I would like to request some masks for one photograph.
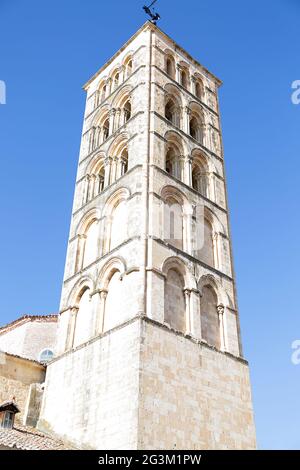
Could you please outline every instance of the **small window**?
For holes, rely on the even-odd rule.
[[[53,351],[49,349],[45,349],[40,353],[40,357],[39,358],[40,362],[45,363],[49,362],[53,357],[54,355]]]
[[[11,429],[13,428],[14,420],[14,413],[11,411],[6,411],[3,413],[2,424],[1,422],[1,427],[7,429]]]
[[[109,119],[108,119],[104,122],[103,127],[103,142],[107,140],[109,136]]]
[[[185,88],[187,89],[188,87],[188,76],[186,70],[182,70],[181,73],[181,85]]]
[[[129,100],[128,100],[124,106],[124,116],[125,124],[131,117],[131,104]]]

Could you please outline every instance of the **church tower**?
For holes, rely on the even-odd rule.
[[[85,85],[87,97],[70,232],[61,301],[56,356],[48,367],[39,428],[68,440],[81,449],[254,449],[256,444],[248,366],[242,352],[232,259],[218,98],[219,80],[156,26],[148,21]]]

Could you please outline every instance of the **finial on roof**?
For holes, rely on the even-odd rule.
[[[143,8],[146,14],[150,16],[151,20],[150,21],[155,25],[156,25],[158,20],[161,19],[159,13],[155,12],[153,8],[152,8],[154,4],[155,4],[157,0],[155,0],[148,6],[144,6]]]

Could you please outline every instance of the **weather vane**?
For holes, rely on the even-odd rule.
[[[155,12],[153,8],[151,9],[156,2],[158,0],[154,0],[148,7],[146,6],[143,7],[143,8],[147,15],[149,15],[151,19],[151,21],[155,26],[157,22],[161,18],[159,14]]]

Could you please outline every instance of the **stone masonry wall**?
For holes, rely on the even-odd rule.
[[[44,399],[42,407],[41,418],[38,425],[40,430],[53,433],[72,442],[77,448],[85,448],[113,450],[136,449],[137,443],[138,392],[140,332],[139,321],[135,321],[112,331],[99,338],[56,360],[48,366]]]
[[[20,413],[16,415],[16,423],[22,423],[24,415],[29,390],[32,383],[43,383],[45,378],[45,367],[34,362],[12,356],[8,354],[0,353],[0,403],[10,400],[14,397],[20,409]]]
[[[57,324],[56,319],[50,322],[48,321],[29,321],[13,329],[3,333],[0,336],[0,350],[16,355],[24,357],[29,359],[38,361],[40,354],[43,349],[49,349],[53,350],[55,345],[57,328]]]
[[[143,322],[142,337],[141,363],[139,422],[139,439],[138,448],[147,450],[156,449],[255,449],[255,434],[248,366],[246,362],[180,335],[148,320]]]

